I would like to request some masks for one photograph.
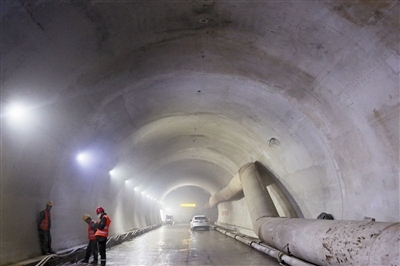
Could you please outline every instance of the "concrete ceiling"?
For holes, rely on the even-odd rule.
[[[9,204],[19,195],[18,208],[29,202],[36,207],[51,198],[59,202],[72,199],[60,207],[66,210],[75,202],[88,201],[95,206],[101,196],[92,199],[82,187],[95,183],[89,190],[93,194],[111,189],[107,197],[118,202],[119,188],[110,179],[125,180],[161,200],[177,187],[196,186],[212,194],[224,187],[243,164],[257,160],[271,171],[300,209],[302,217],[311,218],[326,210],[339,219],[361,219],[367,215],[385,221],[399,220],[399,1],[222,1],[24,1],[2,1],[1,63],[2,139],[2,190],[3,204]],[[17,125],[6,110],[14,103],[24,104],[29,109],[30,119]],[[93,163],[85,168],[77,164],[75,157],[80,152],[89,152]]]

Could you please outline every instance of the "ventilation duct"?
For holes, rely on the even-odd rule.
[[[315,264],[324,265],[350,264],[355,265],[400,265],[400,250],[399,246],[400,236],[400,223],[365,221],[346,221],[292,218],[280,218],[269,194],[262,184],[261,178],[254,163],[248,163],[242,167],[227,186],[210,197],[209,202],[210,206],[215,207],[219,202],[236,200],[244,195],[251,217],[254,231],[263,242],[279,250],[286,249],[294,256]]]

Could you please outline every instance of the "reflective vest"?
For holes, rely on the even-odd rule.
[[[51,215],[51,213],[46,210],[44,210],[45,216],[43,220],[41,221],[40,225],[40,229],[45,231],[48,230],[49,230],[49,222]]]
[[[101,230],[100,231],[99,227],[95,233],[95,236],[99,236],[107,238],[108,237],[109,227],[109,226],[111,222],[110,218],[106,214],[101,218],[106,218],[106,223],[105,227]]]
[[[94,223],[93,219],[88,225],[88,239],[91,240],[95,240],[96,238],[94,229],[93,231],[92,228],[91,229],[93,223]]]

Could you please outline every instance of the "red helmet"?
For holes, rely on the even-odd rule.
[[[105,212],[103,208],[102,207],[98,207],[96,210],[96,214],[103,213]]]

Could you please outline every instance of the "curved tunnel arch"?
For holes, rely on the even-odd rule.
[[[327,183],[337,182],[335,166],[329,156],[331,152],[327,151],[323,154],[325,147],[322,141],[318,141],[318,133],[309,134],[318,130],[312,128],[312,124],[306,122],[305,118],[297,119],[295,123],[297,133],[293,137],[298,139],[296,141],[292,140],[291,143],[284,143],[277,149],[281,152],[285,153],[290,150],[290,156],[294,156],[295,161],[282,162],[274,149],[270,147],[269,139],[262,135],[270,134],[275,137],[278,133],[267,133],[270,132],[277,132],[277,128],[266,130],[263,124],[252,125],[252,130],[257,132],[257,128],[260,128],[258,136],[235,121],[224,117],[207,113],[182,116],[170,116],[151,123],[140,129],[127,141],[121,145],[127,150],[121,157],[132,159],[129,155],[131,150],[141,150],[140,157],[156,158],[154,166],[146,166],[141,162],[136,164],[137,167],[133,166],[131,172],[135,172],[135,168],[139,169],[142,167],[151,169],[159,167],[165,164],[165,162],[174,160],[176,151],[180,154],[196,139],[210,139],[218,140],[218,145],[213,142],[213,147],[206,143],[204,144],[206,148],[202,148],[206,156],[207,149],[211,149],[206,160],[215,160],[214,155],[218,155],[214,147],[218,146],[218,152],[222,153],[221,147],[225,146],[228,153],[224,152],[223,158],[227,161],[235,161],[237,165],[231,164],[234,168],[226,169],[232,174],[241,162],[266,156],[269,161],[267,165],[278,174],[279,170],[283,170],[282,176],[295,172],[299,169],[310,167],[310,162],[317,160],[324,165],[323,169],[331,169],[328,174],[322,173],[316,177],[333,179]],[[319,151],[316,155],[305,156],[308,152],[307,150]],[[288,114],[299,118],[300,116],[293,113],[293,107]],[[280,169],[274,164],[273,161],[280,162],[278,167],[291,167]],[[148,156],[142,147],[152,150]],[[189,158],[196,159],[198,155],[191,155],[187,154]],[[164,143],[168,143],[172,150],[169,150],[168,146],[160,146]],[[305,134],[303,136],[299,134],[301,127]],[[321,146],[310,149],[310,145],[312,146],[317,144]],[[243,139],[255,141],[244,143]],[[212,132],[216,132],[218,129],[218,135],[213,136]],[[234,148],[236,144],[241,144],[242,148],[238,147]],[[245,153],[237,152],[241,150],[249,150]],[[230,140],[225,145],[221,145],[226,140]],[[307,144],[307,146],[301,147],[302,142]],[[216,163],[220,165],[225,165],[217,160]],[[235,159],[227,157],[229,156],[237,156]],[[178,136],[184,132],[188,135]],[[295,157],[295,153],[303,154]],[[285,136],[287,142],[290,136]],[[196,149],[192,148],[192,152],[196,152]],[[151,175],[151,170],[146,172]],[[253,143],[258,145],[252,147]],[[203,125],[197,128],[196,125]],[[316,182],[321,182],[317,178]],[[288,156],[286,160],[291,159]]]
[[[196,182],[181,182],[175,185],[173,184],[165,190],[161,197],[161,200],[165,200],[163,199],[174,190],[187,186],[192,186],[197,187],[206,191],[210,194],[210,196],[218,190],[216,186],[213,184],[207,184]]]
[[[135,217],[133,221],[116,222],[112,233],[121,233],[136,226],[144,226],[157,208],[124,186],[124,180],[133,177],[139,184],[159,180],[168,188],[192,183],[212,191],[226,184],[244,163],[257,161],[270,170],[292,198],[303,218],[313,218],[322,211],[328,211],[339,219],[361,219],[367,215],[385,221],[399,219],[398,156],[399,144],[398,37],[398,1],[391,1],[342,3],[337,1],[301,3],[295,1],[254,3],[243,2],[193,1],[178,4],[170,2],[145,3],[55,2],[32,1],[24,4],[7,0],[2,7],[2,177],[2,231],[11,244],[22,248],[17,252],[2,246],[2,259],[8,262],[37,252],[35,235],[26,243],[11,237],[19,232],[8,214],[15,214],[25,227],[34,231],[36,213],[48,199],[54,200],[55,240],[62,239],[69,227],[79,230],[81,224],[63,217],[77,217],[102,204],[117,221],[129,217]],[[36,107],[31,109],[34,119],[23,127],[14,127],[4,113],[7,106],[18,99]],[[170,169],[170,175],[179,175],[179,167],[188,162],[186,173],[204,167],[206,174],[191,175],[191,181],[153,178],[163,170]],[[83,167],[75,161],[77,151],[90,151],[97,160],[93,165]],[[68,241],[56,242],[58,250],[84,241],[83,236],[78,233]],[[251,227],[246,219],[233,215],[223,221]],[[247,208],[239,201],[225,205],[237,213]],[[109,172],[116,165],[120,176],[110,176]],[[206,176],[209,184],[195,182]],[[154,188],[160,195],[166,192],[160,188]]]
[[[195,168],[194,168],[189,165],[194,164],[197,168],[200,164],[200,166],[207,167],[203,174],[198,174],[194,180],[202,180],[204,176],[211,181],[213,181],[219,189],[222,188],[223,181],[231,177],[232,175],[214,161],[206,160],[203,158],[194,158],[194,156],[189,156],[192,158],[186,159],[189,157],[179,157],[172,155],[171,160],[167,160],[162,163],[158,164],[156,169],[152,169],[148,171],[144,171],[139,179],[134,177],[127,179],[134,182],[140,184],[143,189],[150,187],[153,182],[158,181],[165,181],[160,184],[167,185],[171,184],[172,179],[162,175],[164,169],[174,169],[178,168],[180,170],[174,170],[173,173],[175,174],[170,174],[174,181],[179,180],[183,180],[192,179],[188,177],[193,175],[197,172]],[[163,191],[156,191],[155,190],[156,194],[163,193]],[[182,176],[178,179],[177,176]]]
[[[230,175],[218,166],[210,162],[200,162],[196,160],[183,160],[181,161],[177,161],[159,169],[149,178],[140,182],[144,190],[148,191],[154,194],[160,195],[169,187],[187,183],[188,182],[205,188],[208,187],[207,191],[219,189],[222,187],[220,182],[217,182],[222,174],[226,178]]]

